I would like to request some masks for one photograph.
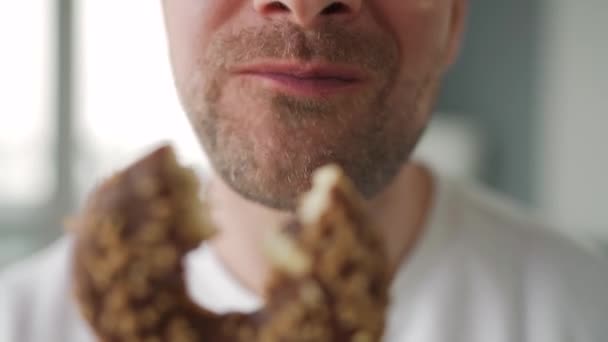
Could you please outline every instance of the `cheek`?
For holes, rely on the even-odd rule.
[[[436,63],[438,56],[442,54],[447,47],[450,19],[450,6],[446,5],[446,0],[378,0],[373,11],[378,22],[384,24],[386,30],[392,32],[399,44],[403,68],[411,73],[417,70],[422,72],[427,71],[430,63]]]
[[[389,110],[403,115],[395,118],[394,126],[399,127],[403,130],[421,129],[426,123],[431,112],[436,94],[436,86],[441,74],[448,45],[450,18],[450,7],[446,5],[446,0],[377,0],[374,10],[375,21],[384,25],[383,29],[392,33],[399,45],[400,57],[400,70],[394,86],[386,101]]]
[[[177,79],[183,79],[196,67],[212,37],[228,22],[235,19],[238,9],[248,1],[242,0],[166,0],[164,5],[166,26],[171,58]]]

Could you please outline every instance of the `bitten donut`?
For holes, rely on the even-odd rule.
[[[218,315],[194,303],[187,293],[182,260],[187,253],[213,237],[215,230],[209,218],[208,204],[199,198],[199,186],[194,172],[178,165],[171,147],[162,147],[101,184],[91,195],[82,211],[72,222],[71,227],[76,240],[73,257],[73,278],[76,297],[81,311],[101,342],[203,341],[224,342],[305,342],[334,341],[377,342],[382,338],[388,301],[389,278],[384,250],[366,214],[364,201],[337,166],[327,166],[315,172],[312,189],[302,196],[292,222],[273,233],[264,246],[268,259],[275,268],[267,286],[265,307],[251,314],[234,313]]]

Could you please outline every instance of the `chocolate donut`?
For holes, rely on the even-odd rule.
[[[293,221],[271,235],[263,248],[274,269],[267,286],[266,306],[252,314],[234,313],[218,315],[194,303],[187,293],[182,260],[187,253],[213,237],[215,230],[209,218],[208,204],[200,199],[197,177],[192,171],[179,165],[171,148],[162,147],[104,182],[91,194],[85,206],[71,226],[75,239],[73,259],[73,277],[75,293],[81,312],[100,340],[105,342],[202,341],[227,342],[302,342],[334,341],[377,342],[382,338],[388,301],[389,278],[384,250],[366,215],[364,201],[337,166],[328,166],[316,171],[311,190],[302,196]]]

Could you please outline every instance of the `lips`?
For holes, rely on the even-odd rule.
[[[297,96],[313,97],[322,96],[324,97],[335,94],[354,91],[365,83],[366,78],[364,73],[354,68],[336,65],[316,63],[317,64],[289,63],[264,63],[262,64],[250,65],[236,70],[236,74],[253,79],[277,91]]]

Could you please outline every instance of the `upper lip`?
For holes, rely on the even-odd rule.
[[[304,63],[298,62],[273,61],[271,62],[264,62],[246,65],[235,68],[236,74],[256,74],[260,75],[269,74],[276,74],[290,76],[295,78],[310,79],[336,79],[353,82],[363,81],[366,77],[364,72],[357,68],[353,67],[327,63],[315,62]]]

